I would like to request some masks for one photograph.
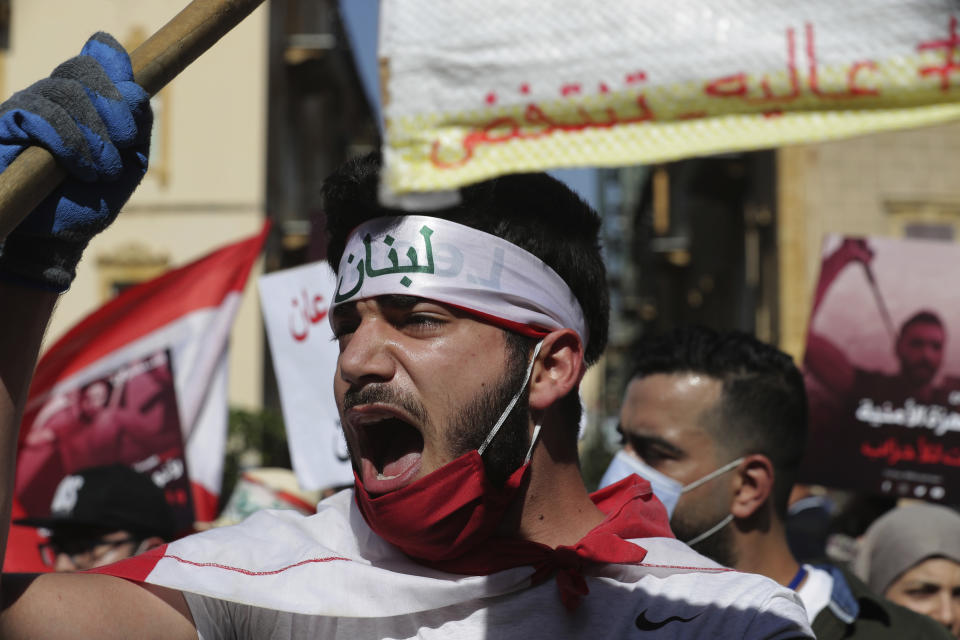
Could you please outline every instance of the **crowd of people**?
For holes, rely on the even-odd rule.
[[[413,212],[387,208],[378,201],[380,158],[372,154],[339,168],[323,186],[330,263],[337,269],[338,286],[330,316],[339,348],[334,391],[356,476],[354,485],[321,501],[313,515],[287,510],[258,511],[241,522],[175,539],[168,506],[150,479],[124,467],[100,467],[69,475],[58,484],[48,518],[25,521],[50,531],[44,557],[56,573],[2,576],[0,637],[195,638],[631,637],[638,632],[673,638],[946,638],[960,635],[960,516],[948,507],[914,504],[895,507],[870,524],[849,567],[797,550],[824,528],[797,537],[791,507],[813,497],[794,490],[810,421],[803,377],[791,357],[749,335],[690,327],[640,341],[620,413],[622,444],[596,493],[584,484],[578,463],[579,383],[606,345],[609,305],[597,214],[564,185],[544,174],[507,175],[460,189],[460,202],[443,210]],[[149,98],[133,83],[129,58],[112,37],[97,33],[79,56],[0,106],[0,169],[31,143],[49,147],[71,176],[5,240],[0,258],[0,301],[9,312],[0,317],[0,427],[3,461],[4,530],[8,524],[19,422],[33,365],[58,293],[68,288],[87,241],[110,224],[145,172],[150,125]],[[423,239],[454,249],[461,260],[442,270],[412,258],[409,269],[375,268],[379,260],[397,262],[395,246],[419,247]]]

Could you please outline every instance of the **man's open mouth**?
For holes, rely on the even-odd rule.
[[[372,494],[383,494],[397,489],[411,482],[420,470],[424,442],[421,432],[409,422],[380,408],[356,408],[351,410],[349,419],[357,433],[360,447],[360,476],[366,490]]]

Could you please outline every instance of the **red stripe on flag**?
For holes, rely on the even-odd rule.
[[[93,573],[109,575],[143,583],[164,555],[168,545],[164,544],[149,550],[139,555],[116,562],[112,564],[87,570],[83,573]]]
[[[241,292],[269,231],[270,225],[268,220],[257,235],[230,245],[194,262],[127,290],[85,318],[50,347],[38,364],[30,392],[31,398],[46,391],[58,381],[66,378],[115,350],[168,324],[190,312],[219,305],[227,294],[233,291]]]
[[[306,559],[293,564],[282,567],[278,569],[266,571],[256,571],[218,563],[192,561],[175,555],[170,555],[165,558],[174,560],[183,564],[199,568],[211,568],[234,572],[253,577],[272,576],[303,566],[313,564],[319,564],[340,561],[353,562],[350,558],[334,556],[327,557]]]
[[[200,522],[209,522],[215,520],[219,511],[219,496],[209,491],[202,485],[196,482],[191,482],[194,511],[196,515],[196,520]]]

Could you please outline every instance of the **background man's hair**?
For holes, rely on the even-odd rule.
[[[786,516],[788,498],[805,448],[808,418],[807,399],[802,375],[789,355],[743,332],[719,332],[703,327],[682,327],[664,335],[645,337],[639,342],[631,380],[657,374],[702,374],[722,382],[722,394],[715,411],[708,411],[701,418],[703,428],[716,435],[718,446],[732,458],[760,452],[770,458],[775,468],[773,499],[776,512],[781,519]]]
[[[939,315],[932,311],[928,310],[921,310],[909,317],[901,326],[898,335],[898,339],[902,337],[910,327],[920,324],[931,324],[939,327],[945,330],[945,326]]]

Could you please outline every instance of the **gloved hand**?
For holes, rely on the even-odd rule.
[[[147,171],[152,115],[148,94],[134,82],[129,55],[111,35],[100,32],[89,39],[78,56],[60,64],[48,78],[40,81],[0,104],[0,171],[6,168],[27,145],[40,145],[50,151],[70,176],[9,235],[0,251],[0,277],[36,288],[61,292],[68,289],[83,251],[92,236],[108,227]]]

